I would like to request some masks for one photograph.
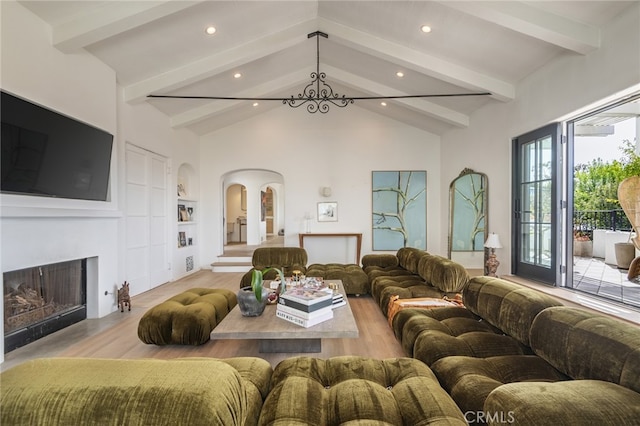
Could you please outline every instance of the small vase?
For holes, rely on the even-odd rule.
[[[237,302],[242,315],[248,317],[253,317],[260,316],[264,311],[268,298],[268,290],[263,288],[262,297],[262,301],[257,300],[251,286],[247,286],[240,289],[237,295]]]

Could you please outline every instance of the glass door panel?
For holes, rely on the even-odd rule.
[[[557,178],[557,143],[560,128],[558,124],[554,124],[514,139],[514,196],[513,244],[515,257],[512,263],[512,273],[552,284],[557,282],[559,272],[556,267],[555,254],[560,242],[555,229],[558,229],[556,184]]]

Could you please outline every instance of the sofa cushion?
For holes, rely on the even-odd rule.
[[[640,328],[631,324],[582,309],[566,307],[547,308],[534,319],[531,331],[531,346],[536,354],[567,375],[575,379],[591,379],[607,381],[621,385],[640,393]]]
[[[328,280],[337,279],[342,281],[346,294],[353,294],[357,295],[364,294],[368,294],[370,288],[368,278],[365,272],[357,264],[345,264],[331,263],[329,264],[313,264],[308,266],[306,274],[310,277],[321,277]]]
[[[571,380],[553,383],[539,382],[524,382],[507,384],[498,387],[489,394],[484,403],[484,413],[508,413],[510,423],[522,426],[591,425],[613,426],[638,424],[640,417],[640,394],[618,385],[609,382],[590,380]],[[488,424],[504,424],[497,421]]]
[[[386,254],[382,253],[380,254],[368,254],[363,256],[361,261],[363,270],[367,272],[370,270],[378,269],[391,268],[398,267],[398,257],[394,254]]]
[[[28,361],[0,374],[0,387],[1,423],[5,425],[32,424],[53,425],[118,424],[122,425],[183,424],[203,425],[208,424],[240,425],[256,423],[251,407],[261,406],[262,400],[247,392],[248,381],[231,365],[216,359],[130,360],[74,358],[51,358]],[[252,364],[260,377],[270,373],[271,367],[262,359]]]
[[[402,288],[417,285],[425,285],[424,281],[417,275],[396,275],[394,276],[381,276],[376,278],[372,281],[370,290],[374,300],[381,308],[385,313],[387,308],[387,304],[382,302],[383,292],[385,288],[390,287]]]
[[[366,424],[371,425],[466,425],[464,417],[453,401],[440,386],[430,369],[420,362],[409,358],[397,358],[381,360],[350,356],[325,359],[302,357],[285,359],[276,366],[272,379],[272,390],[265,401],[259,423],[263,425],[348,425]]]
[[[393,323],[394,333],[400,336],[400,340],[405,353],[430,365],[442,358],[455,355],[475,357],[488,357],[504,355],[519,355],[532,354],[532,350],[512,337],[506,335],[468,310],[457,307],[445,307],[428,310],[407,309],[399,312],[394,319]]]
[[[435,255],[425,255],[420,258],[418,268],[418,272],[424,281],[443,292],[461,292],[469,280],[469,274],[465,267],[458,263],[449,259]]]
[[[285,276],[291,276],[293,270],[298,270],[305,274],[308,260],[306,250],[298,247],[261,247],[254,250],[252,257],[252,262],[253,268],[242,276],[240,284],[240,288],[251,285],[251,278],[253,269],[262,270],[269,268],[276,268],[281,269]],[[275,279],[278,273],[274,270],[270,270],[265,274],[263,278],[269,280]]]
[[[430,254],[428,252],[416,248],[408,247],[399,248],[396,254],[398,261],[398,265],[406,270],[412,274],[418,274],[419,270],[418,266],[420,260],[422,256]]]
[[[460,356],[445,357],[433,363],[431,367],[443,387],[452,397],[463,412],[475,412],[482,411],[487,397],[493,390],[506,383],[529,381],[548,382],[554,382],[570,379],[540,358],[534,355],[510,355],[485,358],[479,358]]]
[[[427,317],[439,321],[444,321],[450,318],[456,318],[458,324],[465,324],[464,318],[466,318],[468,324],[470,324],[474,327],[477,326],[482,328],[482,330],[497,333],[500,331],[484,322],[480,321],[480,318],[468,310],[460,311],[456,309],[445,308],[427,311],[406,309],[408,312],[397,314],[393,321],[392,326],[395,335],[398,340],[403,340],[402,333],[407,322],[411,320],[419,322],[422,317]],[[456,331],[451,334],[456,335],[462,334],[463,331]],[[470,325],[464,325],[466,329]],[[467,331],[474,331],[473,328]]]
[[[280,266],[288,268],[299,267],[305,268],[308,261],[306,250],[298,247],[262,247],[254,250],[252,257],[252,265],[258,269],[264,269],[270,267],[276,267]]]
[[[220,361],[230,365],[239,373],[244,383],[249,402],[247,408],[248,409],[246,426],[256,425],[261,411],[263,402],[266,398],[270,389],[271,381],[273,370],[269,362],[261,358],[253,357],[236,357],[232,358],[218,359]]]
[[[395,266],[397,267],[379,268],[373,267],[368,269],[367,274],[371,288],[373,288],[373,284],[375,283],[376,279],[385,278],[390,278],[397,277],[401,279],[406,276],[413,277],[417,279],[422,279],[420,277],[399,266]]]
[[[463,292],[463,300],[465,307],[506,334],[516,339],[523,344],[529,346],[529,332],[534,318],[544,309],[554,306],[562,306],[560,301],[541,292],[502,279],[484,276],[472,278]]]

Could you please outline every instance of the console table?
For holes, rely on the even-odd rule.
[[[356,264],[360,264],[361,249],[362,241],[362,233],[299,233],[299,244],[301,248],[304,248],[304,238],[323,237],[356,237]]]

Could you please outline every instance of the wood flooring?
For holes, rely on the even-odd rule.
[[[5,355],[5,361],[1,366],[3,371],[28,359],[53,356],[128,359],[145,358],[167,359],[179,357],[205,357],[224,358],[246,356],[260,357],[268,361],[274,366],[285,358],[301,355],[325,358],[342,355],[357,355],[382,359],[391,357],[406,356],[377,304],[369,295],[351,296],[348,299],[359,329],[359,338],[323,339],[321,352],[312,354],[282,353],[268,354],[258,352],[258,341],[248,340],[231,340],[209,341],[199,346],[170,345],[166,346],[147,345],[138,339],[137,328],[139,320],[148,309],[187,289],[196,287],[221,288],[237,291],[243,273],[216,273],[206,270],[202,270],[180,280],[162,285],[144,293],[132,297],[132,310],[122,313],[117,311],[101,319],[88,319],[9,353]]]

